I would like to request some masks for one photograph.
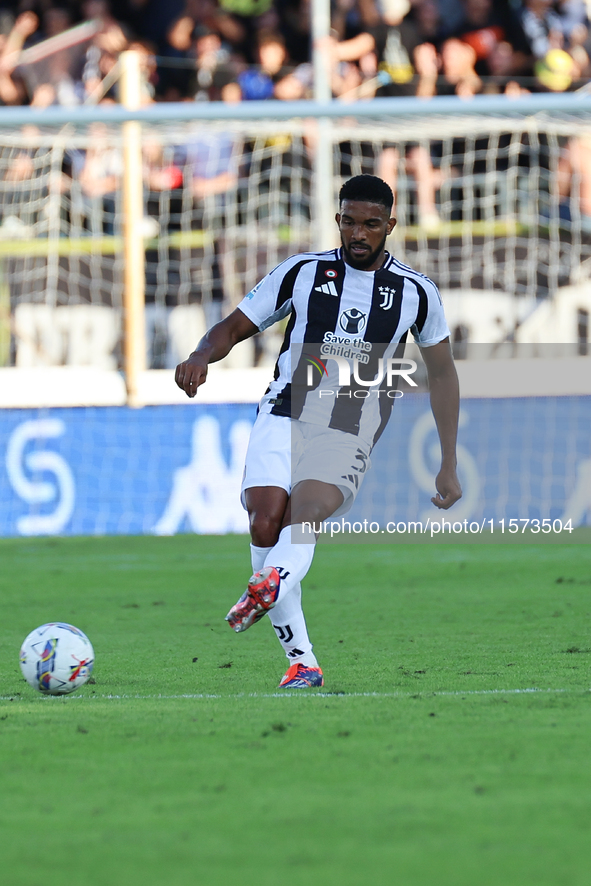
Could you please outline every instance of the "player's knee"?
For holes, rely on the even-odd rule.
[[[281,519],[264,512],[252,512],[249,516],[251,537],[254,545],[262,547],[271,547],[276,544],[279,534],[281,523]]]

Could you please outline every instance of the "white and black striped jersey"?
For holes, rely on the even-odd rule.
[[[377,271],[358,270],[345,263],[340,248],[326,252],[297,254],[287,259],[260,281],[237,307],[262,331],[277,321],[290,316],[275,369],[274,378],[260,404],[261,411],[342,430],[356,435],[371,448],[379,437],[390,415],[394,400],[388,395],[386,375],[379,385],[366,387],[351,376],[348,384],[340,384],[338,357],[357,362],[357,379],[371,380],[379,377],[380,361],[399,353],[409,330],[419,345],[428,346],[441,342],[449,333],[438,288],[430,279],[387,254],[383,266]]]

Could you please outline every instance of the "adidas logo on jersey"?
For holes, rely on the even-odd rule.
[[[334,283],[331,279],[329,282],[320,286],[315,287],[315,291],[334,296],[338,297],[338,293]]]

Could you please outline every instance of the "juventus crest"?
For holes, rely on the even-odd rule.
[[[382,302],[380,303],[379,307],[385,310],[390,310],[393,304],[393,301],[396,290],[386,286],[379,286],[378,289],[380,294],[383,298]]]

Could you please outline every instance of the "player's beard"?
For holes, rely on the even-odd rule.
[[[372,252],[368,254],[365,258],[361,259],[354,258],[345,244],[341,233],[341,240],[344,256],[347,264],[356,269],[365,270],[371,266],[376,261],[380,254],[384,250],[387,234],[385,234],[379,246]]]

